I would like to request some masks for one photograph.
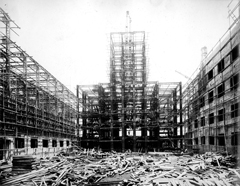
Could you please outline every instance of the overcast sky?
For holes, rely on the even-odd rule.
[[[189,77],[199,65],[201,60],[201,48],[205,46],[210,50],[227,30],[229,26],[228,11],[228,5],[231,0],[1,0],[0,5],[21,28],[18,32],[19,36],[12,34],[12,40],[19,45],[40,64],[75,93],[75,88],[77,84],[90,84],[105,83],[109,82],[109,36],[110,32],[118,32],[125,31],[126,17],[126,11],[130,11],[130,16],[132,20],[131,31],[145,31],[148,37],[147,42],[148,46],[149,70],[149,81],[174,82],[181,81],[186,82],[186,78],[175,72],[175,69]],[[237,0],[232,3],[236,5]]]

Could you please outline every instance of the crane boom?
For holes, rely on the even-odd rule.
[[[187,76],[176,70],[174,71],[181,75],[185,77],[186,79],[193,80],[191,78]]]

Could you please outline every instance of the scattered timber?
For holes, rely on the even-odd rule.
[[[124,153],[120,153],[112,152],[104,153],[100,151],[83,149],[75,151],[71,153],[61,153],[57,156],[47,159],[40,160],[39,164],[35,164],[35,170],[22,174],[17,174],[12,171],[8,172],[2,172],[0,182],[0,186],[67,186],[94,185],[143,186],[155,186],[159,185],[170,186],[240,186],[240,170],[237,166],[237,158],[220,156],[213,153],[198,154],[193,156],[187,155],[175,155],[171,153],[162,153],[158,152],[145,154],[128,152]],[[13,166],[21,166],[21,168],[29,168],[34,161],[31,157],[17,157],[13,159]],[[19,162],[23,162],[22,166]]]

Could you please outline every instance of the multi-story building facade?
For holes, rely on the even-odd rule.
[[[239,87],[240,61],[239,53],[240,47],[240,27],[238,19],[236,19],[229,29],[205,58],[204,57],[201,63],[200,70],[194,79],[186,88],[183,93],[184,117],[185,131],[186,129],[185,140],[186,146],[191,149],[198,149],[202,152],[213,151],[225,152],[235,154],[239,153],[240,144],[239,139],[240,141],[240,104],[240,85]]]

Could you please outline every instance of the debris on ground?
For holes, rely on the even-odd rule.
[[[194,156],[184,155],[177,156],[172,153],[162,152],[147,153],[147,154],[127,152],[128,153],[120,153],[112,152],[104,153],[100,151],[83,149],[85,150],[75,151],[71,153],[59,153],[59,155],[48,159],[40,159],[39,164],[35,164],[34,170],[24,174],[17,174],[13,172],[5,172],[1,174],[0,186],[69,186],[92,185],[96,185],[141,186],[155,186],[159,185],[180,186],[238,186],[240,185],[240,170],[237,166],[236,159],[231,156],[227,157],[217,156],[212,153],[199,154]],[[16,164],[16,159],[23,161],[23,157],[13,158],[13,168]],[[33,163],[33,159],[29,157],[24,159],[24,161]],[[25,168],[29,168],[31,164],[27,164]]]

